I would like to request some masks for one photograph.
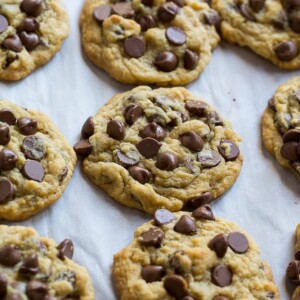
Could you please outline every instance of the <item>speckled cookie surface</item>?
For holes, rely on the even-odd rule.
[[[298,179],[300,179],[300,77],[296,77],[291,80],[281,85],[275,93],[274,97],[270,100],[267,108],[262,117],[262,138],[266,148],[273,155],[274,155],[278,162],[285,167],[290,169],[294,172]]]
[[[74,246],[71,240],[66,239],[59,245],[54,241],[48,238],[40,237],[34,229],[28,227],[14,226],[8,226],[0,225],[0,295],[1,299],[10,300],[65,300],[74,300],[78,299],[85,300],[94,300],[94,292],[90,277],[85,268],[82,267],[72,261]]]
[[[204,2],[191,0],[177,0],[169,3],[164,0],[135,0],[125,3],[106,0],[86,0],[81,16],[82,42],[86,53],[93,63],[107,72],[110,76],[123,83],[138,84],[179,85],[185,84],[198,77],[210,60],[212,51],[217,45],[219,38],[214,26],[219,24],[219,15]]]
[[[221,26],[222,37],[229,42],[237,44],[241,46],[246,46],[256,53],[269,60],[281,68],[286,69],[296,69],[300,67],[300,39],[299,35],[300,29],[300,13],[298,1],[290,0],[283,1],[277,0],[213,0],[212,5],[219,13],[222,19]]]
[[[60,0],[3,0],[0,4],[0,80],[15,81],[22,79],[39,67],[43,65],[51,59],[60,49],[69,32],[68,17],[66,12]]]
[[[135,240],[114,257],[113,275],[119,295],[121,300],[136,300],[140,299],[163,300],[179,299],[186,300],[223,300],[246,299],[280,299],[278,289],[273,281],[272,272],[268,265],[260,260],[259,248],[249,236],[235,224],[227,220],[219,218],[214,219],[209,206],[205,205],[192,213],[185,212],[171,213],[165,210],[157,210],[154,219],[138,228],[135,232]]]
[[[172,211],[179,211],[187,202],[195,207],[201,204],[209,202],[221,195],[232,186],[239,174],[243,159],[239,149],[240,138],[233,130],[227,121],[223,120],[213,107],[183,88],[176,88],[168,89],[162,88],[153,90],[148,87],[138,87],[128,92],[116,95],[102,108],[98,112],[94,118],[89,118],[82,128],[82,139],[75,147],[76,152],[86,157],[83,162],[83,169],[88,178],[117,201],[128,206],[143,210],[151,214],[158,208],[165,207]]]
[[[37,213],[57,200],[62,194],[72,176],[76,161],[76,157],[72,148],[51,121],[42,113],[24,109],[14,104],[7,101],[0,101],[0,218],[11,220],[20,220],[25,219]]]

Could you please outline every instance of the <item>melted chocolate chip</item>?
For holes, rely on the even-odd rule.
[[[239,232],[233,232],[229,234],[228,238],[228,242],[229,246],[235,253],[241,254],[246,253],[249,247],[249,243],[248,240],[245,235]]]
[[[24,31],[20,33],[20,38],[22,42],[26,49],[26,50],[31,51],[35,49],[39,45],[40,41],[40,40],[39,36],[35,33],[32,32],[28,33]]]
[[[211,220],[215,220],[215,217],[210,206],[207,204],[204,205],[199,207],[192,213],[192,216],[197,219]]]
[[[177,223],[176,223],[174,227],[174,231],[184,234],[188,235],[192,235],[196,233],[197,229],[196,222],[190,217],[186,215],[182,215],[184,216],[181,216]]]
[[[25,157],[30,159],[39,161],[44,157],[45,153],[45,148],[43,139],[33,135],[29,136],[28,136],[23,140],[21,148],[23,153],[25,154]]]
[[[94,126],[93,117],[89,117],[85,122],[82,128],[81,132],[81,136],[83,139],[87,139],[94,134]]]
[[[124,50],[127,56],[128,56],[131,58],[137,58],[141,57],[145,54],[146,50],[146,46],[143,40],[140,36],[133,36],[126,38],[124,42]]]
[[[13,200],[14,189],[12,184],[9,180],[5,179],[4,179],[0,181],[0,205],[5,204],[12,200]]]
[[[203,150],[197,154],[198,161],[201,163],[202,168],[211,168],[217,166],[221,161],[220,155],[215,151],[213,150]]]
[[[0,249],[0,264],[1,264],[7,267],[12,267],[19,263],[21,259],[21,256],[18,247],[12,244],[10,245],[5,246],[1,248]]]
[[[111,7],[108,5],[102,5],[95,8],[93,14],[95,20],[101,24],[103,21],[111,15],[112,11]]]
[[[3,298],[6,296],[7,292],[7,280],[5,275],[4,274],[0,274],[0,297]]]
[[[165,269],[161,266],[155,265],[147,265],[142,268],[141,275],[144,280],[148,283],[154,282],[161,281],[161,280],[165,273]]]
[[[171,171],[178,167],[178,160],[176,156],[172,153],[160,153],[157,158],[156,167],[162,170]]]
[[[153,0],[141,0],[141,1],[145,6],[149,6],[149,7],[153,6]]]
[[[205,116],[205,115],[207,111],[208,105],[206,103],[199,101],[188,101],[185,106],[185,107],[189,112],[193,114],[201,117]]]
[[[165,209],[159,209],[155,211],[154,216],[154,220],[156,225],[158,226],[162,226],[167,224],[175,220],[176,218],[169,210]]]
[[[121,16],[125,18],[132,18],[134,15],[134,10],[131,3],[127,2],[120,2],[113,5],[112,9],[114,13]]]
[[[45,174],[44,168],[43,167],[39,162],[32,160],[27,160],[22,170],[23,175],[28,179],[31,180],[39,182],[42,182],[44,178]]]
[[[139,142],[136,146],[136,147],[141,155],[142,154],[146,159],[151,158],[155,156],[158,152],[161,146],[161,143],[160,143],[156,140],[152,138],[145,138]]]
[[[220,116],[219,116],[217,112],[213,111],[212,111],[208,113],[208,118],[210,123],[215,125],[216,126],[223,126],[223,121]]]
[[[188,285],[184,278],[181,276],[177,275],[173,274],[175,275],[167,275],[164,281],[164,287],[170,295],[176,298],[177,299],[181,298],[187,295],[188,291]]]
[[[197,67],[199,59],[199,55],[191,50],[187,49],[185,52],[184,57],[184,65],[185,69],[189,70],[193,70]]]
[[[3,42],[3,47],[14,52],[18,53],[22,51],[23,49],[23,45],[21,40],[17,34],[10,36],[6,38]]]
[[[287,131],[283,136],[283,142],[285,143],[294,141],[295,142],[300,142],[300,130],[298,129],[291,129]]]
[[[23,0],[23,2],[21,4],[21,10],[24,12],[29,16],[31,16],[36,17],[40,15],[43,9],[43,0]]]
[[[10,170],[14,168],[18,159],[17,155],[12,151],[6,148],[3,148],[0,152],[0,170],[2,171],[6,171]]]
[[[157,12],[157,16],[160,21],[165,22],[169,22],[173,20],[176,16],[179,10],[178,6],[175,3],[171,2],[167,2],[159,7]]]
[[[141,239],[140,242],[143,246],[150,246],[159,247],[161,244],[164,238],[164,234],[162,230],[157,228],[151,228],[147,231],[142,233],[140,236]]]
[[[127,123],[130,125],[134,124],[137,120],[138,119],[143,115],[143,109],[138,105],[129,105],[131,106],[127,106],[124,111],[124,117]]]
[[[168,41],[172,44],[176,46],[179,46],[185,43],[186,41],[186,35],[184,31],[177,27],[168,27],[166,30],[165,34]]]
[[[142,184],[148,183],[150,180],[150,172],[146,169],[142,167],[138,166],[132,166],[130,167],[129,167],[128,171],[131,177],[132,177],[137,181]]]
[[[293,41],[286,41],[281,43],[277,46],[276,46],[274,50],[279,59],[283,61],[290,61],[294,59],[298,54],[298,45]]]
[[[37,131],[37,121],[33,119],[25,117],[21,117],[17,119],[17,125],[21,133],[21,134],[26,135],[34,135]]]
[[[221,264],[213,268],[212,272],[211,273],[212,282],[216,285],[220,287],[225,287],[231,285],[232,281],[232,277],[233,275],[231,270],[225,265]]]
[[[141,30],[145,32],[146,31],[151,28],[153,28],[157,26],[157,24],[156,20],[153,16],[149,15],[144,15],[146,16],[142,16],[139,21],[140,27],[141,25]]]
[[[93,149],[93,147],[89,140],[82,140],[80,141],[74,145],[74,151],[79,155],[83,157],[86,157],[90,155]]]
[[[227,251],[228,247],[228,240],[226,235],[221,233],[221,234],[216,235],[209,243],[208,246],[211,250],[215,251],[217,255],[219,258],[223,258],[225,255]]]
[[[121,151],[117,151],[117,159],[123,167],[128,168],[131,166],[137,165],[136,164],[140,161],[136,158],[134,158],[130,157],[122,152]]]
[[[140,132],[140,136],[143,138],[145,138],[149,137],[161,141],[159,140],[163,140],[166,134],[163,128],[159,125],[153,122],[144,127],[144,129]]]
[[[213,26],[219,27],[221,22],[221,18],[218,12],[212,9],[208,12],[204,14],[204,18],[206,23]]]
[[[222,140],[218,149],[220,153],[226,161],[233,161],[237,159],[240,153],[240,151],[237,145],[233,142],[229,140]]]
[[[275,102],[274,103],[274,98],[272,98],[268,100],[268,108],[269,108],[274,111],[276,111]]]
[[[48,294],[48,290],[47,286],[43,283],[39,281],[35,280],[30,280],[32,281],[28,282],[26,289],[26,294],[30,300],[41,300],[45,298]]]
[[[19,273],[24,274],[37,274],[39,271],[39,263],[37,254],[32,254],[26,258],[22,264],[19,270]]]
[[[164,51],[166,52],[160,52],[156,57],[154,61],[154,65],[160,70],[166,72],[170,72],[176,69],[177,65],[178,65],[178,61],[177,57],[173,52],[169,51]]]
[[[300,269],[300,265],[299,261],[295,260],[294,260],[290,262],[286,270],[286,274],[287,278],[294,281],[298,281],[299,279]]]
[[[300,17],[299,15],[295,15],[291,17],[290,22],[291,27],[293,30],[294,31],[298,33],[300,33]]]
[[[11,138],[10,133],[9,126],[5,125],[0,127],[0,145],[5,145],[9,143]]]
[[[0,33],[2,33],[7,30],[8,26],[8,22],[5,16],[1,14],[0,15]]]
[[[124,139],[126,130],[124,125],[121,121],[115,120],[110,120],[107,125],[107,133],[110,137],[119,141],[123,140]]]
[[[184,134],[180,135],[180,140],[182,145],[189,149],[191,151],[195,152],[203,150],[204,142],[200,136],[193,131],[188,131],[190,132],[185,132]]]
[[[284,143],[281,148],[280,153],[282,157],[290,161],[296,161],[300,158],[299,157],[297,150],[298,144],[297,142],[286,142],[288,143]]]
[[[3,122],[8,124],[9,125],[15,125],[16,121],[16,119],[12,111],[8,109],[3,109],[1,110],[0,111],[0,122]]]
[[[190,206],[195,209],[212,201],[212,196],[210,192],[206,192],[201,195],[197,197],[190,200],[189,203]]]
[[[239,8],[241,13],[244,18],[250,21],[255,21],[255,18],[254,17],[248,8],[247,4],[243,3],[239,5]]]
[[[22,22],[20,27],[20,31],[31,32],[33,32],[39,29],[39,23],[37,19],[33,17],[26,17]]]
[[[73,257],[74,251],[74,245],[71,239],[66,239],[60,243],[57,247],[58,251],[58,257],[62,260],[66,259],[64,258],[66,257],[70,259],[74,258]]]
[[[257,13],[263,9],[265,4],[266,0],[250,0],[249,3],[251,8]]]
[[[280,11],[277,15],[272,21],[273,25],[277,28],[282,29],[286,28],[288,23],[288,19],[287,15],[285,11]]]

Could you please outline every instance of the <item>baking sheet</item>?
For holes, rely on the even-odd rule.
[[[289,299],[284,287],[284,276],[286,267],[292,256],[293,235],[295,227],[300,220],[300,186],[294,175],[280,166],[263,148],[260,135],[260,119],[268,100],[273,94],[278,85],[299,73],[280,70],[248,50],[222,43],[215,51],[211,62],[199,79],[188,85],[188,89],[214,105],[223,117],[232,121],[234,128],[243,138],[242,148],[245,160],[241,174],[235,185],[218,201],[213,204],[213,210],[217,216],[224,217],[236,222],[250,234],[260,246],[262,258],[266,259],[273,269],[276,281],[280,288],[282,299]],[[29,220],[18,224],[34,227],[42,235],[51,237],[59,242],[65,238],[71,238],[75,244],[75,260],[87,268],[92,276],[95,289],[95,300],[116,299],[111,278],[111,269],[113,254],[119,251],[131,241],[135,228],[150,220],[150,216],[136,210],[127,208],[116,203],[86,179],[78,166],[70,183],[62,198],[55,204]],[[82,124],[88,116],[92,115],[116,93],[130,90],[130,86],[121,85],[93,66],[85,57],[80,44],[79,15],[83,4],[82,0],[63,1],[70,15],[71,33],[63,48],[52,61],[21,82],[8,84],[0,82],[0,99],[8,99],[22,106],[42,111],[49,115],[72,145],[78,140]]]

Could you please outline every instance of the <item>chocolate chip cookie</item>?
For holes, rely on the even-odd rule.
[[[295,69],[300,68],[300,1],[294,0],[212,0],[212,6],[218,11],[222,18],[221,27],[222,36],[230,43],[235,43],[241,46],[246,46],[256,53],[272,62],[281,68],[286,69]]]
[[[275,156],[278,162],[285,167],[290,169],[294,172],[298,179],[300,179],[300,77],[296,77],[281,85],[278,89],[273,98],[269,101],[268,106],[262,117],[262,136],[265,146],[270,153]]]
[[[123,83],[136,84],[179,85],[188,83],[198,77],[210,60],[212,51],[220,40],[215,28],[219,25],[220,19],[218,14],[203,1],[193,0],[135,0],[126,2],[110,0],[86,0],[81,16],[82,42],[86,53],[93,63],[105,71],[112,77]]]
[[[39,67],[49,61],[60,49],[69,32],[68,17],[66,11],[62,6],[60,0],[3,0],[0,5],[0,80],[15,81],[22,79]]]
[[[73,174],[74,167],[76,163],[76,156],[72,148],[51,121],[44,114],[26,109],[20,107],[7,101],[0,101],[0,218],[11,220],[23,220],[37,213],[54,202],[61,196]]]
[[[232,129],[228,122],[223,119],[210,105],[183,88],[157,89],[142,86],[125,93],[116,95],[93,117],[88,118],[81,131],[82,140],[73,147],[77,153],[85,158],[83,162],[83,169],[89,179],[119,202],[127,206],[137,208],[153,214],[156,209],[164,207],[172,211],[179,211],[186,204],[196,207],[202,204],[210,202],[228,190],[238,177],[243,160],[239,147],[240,138]]]
[[[7,300],[73,300],[94,300],[94,292],[90,277],[85,268],[82,267],[72,261],[74,246],[72,241],[68,239],[57,245],[56,242],[48,238],[40,237],[34,229],[28,227],[14,226],[8,226],[0,225],[0,298]]]
[[[157,299],[204,300],[262,299],[268,300],[273,299],[280,299],[278,289],[273,280],[272,272],[268,265],[260,260],[259,249],[251,238],[235,224],[225,219],[215,218],[209,205],[203,205],[192,213],[184,212],[172,213],[165,209],[160,209],[155,212],[153,220],[136,229],[134,242],[114,256],[113,275],[121,300]]]

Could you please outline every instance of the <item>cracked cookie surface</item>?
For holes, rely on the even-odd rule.
[[[198,77],[210,60],[212,51],[220,40],[214,26],[219,24],[219,16],[207,3],[193,0],[179,0],[167,2],[163,0],[135,0],[127,2],[118,2],[106,0],[87,0],[81,14],[81,22],[82,42],[86,53],[93,63],[105,71],[112,77],[123,83],[136,84],[181,85],[188,83]]]
[[[68,17],[66,12],[62,5],[60,0],[3,0],[0,5],[0,80],[9,81],[16,81],[25,77],[36,69],[49,61],[60,49],[64,40],[67,38],[69,32]]]
[[[286,69],[296,69],[300,68],[300,39],[299,35],[300,29],[300,5],[297,1],[291,0],[287,0],[283,1],[279,0],[212,0],[212,7],[217,10],[221,16],[222,20],[221,25],[221,32],[224,39],[231,43],[237,44],[241,46],[246,46],[256,53],[272,62],[281,68]]]
[[[75,300],[79,299],[84,300],[94,300],[94,292],[90,277],[85,268],[82,267],[72,261],[74,246],[72,241],[67,239],[58,245],[55,241],[45,237],[40,237],[34,229],[28,227],[0,225],[0,299],[11,300]]]
[[[292,170],[300,181],[300,77],[296,77],[281,85],[280,86],[275,93],[274,97],[270,100],[267,108],[262,117],[262,137],[264,144],[267,149],[277,160],[283,166]]]
[[[113,277],[121,300],[149,299],[153,300],[160,299],[169,300],[173,299],[188,300],[220,300],[249,299],[280,299],[279,292],[274,282],[271,270],[268,265],[260,260],[260,253],[259,249],[250,236],[235,224],[227,220],[214,217],[209,206],[205,205],[199,208],[192,213],[184,212],[172,213],[164,209],[156,211],[154,219],[135,230],[134,241],[114,256]]]
[[[84,156],[83,169],[88,178],[117,201],[127,206],[140,209],[152,214],[158,208],[165,207],[172,211],[179,211],[186,204],[196,207],[213,200],[229,189],[238,177],[242,164],[243,159],[239,149],[240,138],[233,130],[228,122],[222,119],[213,107],[183,88],[159,89],[152,89],[148,87],[138,87],[128,92],[116,95],[102,108],[98,112],[95,117],[90,117],[85,123],[82,129],[82,140],[74,146],[75,151],[80,155]]]
[[[14,104],[7,101],[0,101],[0,218],[11,220],[22,220],[28,218],[42,210],[57,200],[62,194],[72,176],[76,162],[76,156],[72,148],[46,115],[42,113],[24,109]]]

